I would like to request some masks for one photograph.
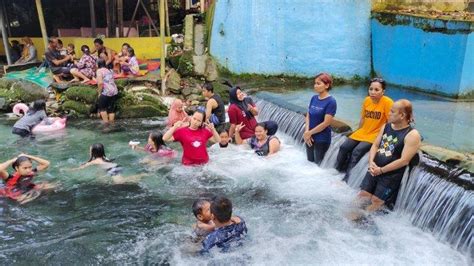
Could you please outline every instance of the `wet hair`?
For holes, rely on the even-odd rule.
[[[332,86],[333,80],[330,74],[326,73],[321,73],[317,75],[316,75],[314,79],[315,79],[319,78],[324,84],[328,85],[328,91],[332,89]]]
[[[128,55],[131,57],[135,56],[135,53],[133,48],[131,47],[130,47],[126,50],[128,51]]]
[[[97,64],[98,68],[107,68],[106,62],[103,58],[100,58],[97,60]]]
[[[103,144],[99,143],[96,143],[92,145],[91,144],[90,157],[88,161],[89,162],[98,158],[102,158],[104,161],[109,162],[114,161],[108,159],[105,154],[105,149]]]
[[[35,100],[32,107],[28,112],[29,114],[33,114],[37,112],[42,110],[46,112],[46,102],[42,99],[37,99],[39,100]]]
[[[156,147],[157,151],[158,150],[163,146],[166,146],[163,140],[163,134],[160,132],[154,132],[150,133],[149,137],[153,142]]]
[[[258,123],[257,123],[256,127],[259,126],[263,128],[264,130],[268,131],[267,124],[264,122],[260,122]]]
[[[406,119],[408,123],[412,123],[414,122],[413,111],[413,107],[410,101],[406,99],[401,99],[396,102],[400,103],[401,107],[401,112],[402,112],[406,115]]]
[[[381,84],[383,90],[385,90],[386,86],[386,82],[381,78],[379,77],[375,77],[377,78],[374,78],[370,80],[370,84],[374,83],[372,82],[377,82]]]
[[[103,44],[103,40],[99,38],[95,38],[97,39],[94,39],[94,44],[104,45]]]
[[[16,171],[17,169],[16,168],[20,166],[23,162],[28,161],[31,163],[32,163],[31,159],[25,156],[19,156],[15,161],[14,163],[13,161],[12,168]]]
[[[81,50],[84,54],[88,55],[90,54],[90,50],[88,46],[87,45],[83,45],[81,46]]]
[[[192,210],[195,217],[197,218],[197,215],[202,214],[202,209],[204,205],[204,204],[208,202],[208,200],[202,199],[197,199],[199,200],[195,200],[192,206]]]
[[[218,221],[222,223],[228,222],[231,218],[232,214],[232,202],[227,198],[223,196],[216,196],[212,201],[210,211],[211,209],[211,212]]]
[[[202,85],[202,89],[204,89],[212,93],[214,92],[213,86],[212,83],[208,82],[206,82]]]

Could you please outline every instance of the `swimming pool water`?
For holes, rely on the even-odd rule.
[[[11,122],[0,121],[0,158],[2,162],[21,152],[38,155],[51,161],[50,169],[38,176],[38,180],[45,180],[62,184],[57,190],[43,195],[25,206],[0,198],[0,264],[187,264],[387,264],[435,264],[468,265],[472,259],[436,240],[431,234],[413,226],[407,218],[396,213],[374,218],[374,225],[360,226],[353,224],[345,218],[352,208],[351,203],[357,192],[338,181],[342,177],[333,170],[322,169],[306,161],[304,152],[288,137],[279,135],[283,142],[283,151],[271,158],[258,157],[252,151],[234,147],[228,149],[210,148],[210,164],[203,167],[192,168],[180,166],[180,157],[169,163],[157,162],[153,165],[141,163],[145,155],[132,151],[127,145],[130,140],[139,140],[143,144],[149,131],[162,128],[159,121],[125,120],[108,129],[96,121],[71,122],[63,133],[37,137],[32,141],[19,140],[10,133]],[[194,220],[191,210],[192,202],[199,197],[208,197],[217,194],[227,195],[234,203],[234,213],[244,218],[250,231],[242,247],[225,254],[214,251],[210,256],[199,256],[196,252],[200,246],[191,240],[191,226]],[[125,176],[140,173],[147,173],[137,184],[114,185],[104,174],[103,170],[91,168],[83,171],[71,172],[64,169],[75,167],[88,159],[89,144],[103,142],[108,155],[125,168]],[[179,149],[174,143],[170,146]]]

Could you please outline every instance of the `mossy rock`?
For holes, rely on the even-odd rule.
[[[137,104],[138,100],[131,94],[125,94],[121,93],[119,94],[119,98],[116,103],[116,104],[119,109],[123,109],[127,107],[128,106],[132,106]]]
[[[121,118],[144,118],[149,117],[166,116],[167,114],[168,113],[164,112],[158,108],[150,105],[137,105],[133,106],[128,106],[121,110],[120,111],[118,116]]]
[[[14,80],[2,78],[0,78],[0,89],[10,89],[12,84],[16,81]]]
[[[226,104],[229,103],[229,87],[219,82],[213,82],[214,93],[217,93],[222,99]]]
[[[49,93],[44,89],[35,84],[27,82],[20,81],[9,83],[11,85],[8,89],[8,86],[5,88],[0,88],[0,97],[4,98],[6,103],[19,102],[23,102],[27,103],[32,102],[39,99],[47,99]],[[7,85],[7,82],[3,83]]]
[[[97,100],[98,96],[97,91],[95,87],[87,86],[76,86],[68,88],[64,93],[64,95],[68,100],[79,101],[88,104],[94,104]]]
[[[90,115],[91,105],[88,105],[82,102],[72,100],[68,100],[63,103],[62,108],[65,111],[72,110],[81,115]]]
[[[129,81],[126,79],[116,79],[115,82],[116,85],[119,90],[121,91],[125,89],[128,84],[129,86]]]
[[[182,53],[184,54],[180,57],[179,62],[177,69],[177,72],[182,76],[190,76],[194,74],[193,68],[194,69],[193,59],[193,55],[192,51],[187,51],[189,52]]]

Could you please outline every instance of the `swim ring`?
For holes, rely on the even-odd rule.
[[[37,133],[43,133],[55,131],[62,129],[66,127],[66,122],[67,118],[61,118],[58,117],[54,118],[48,118],[44,119],[41,123],[37,125],[32,129],[32,133],[36,134]]]
[[[29,109],[27,105],[23,103],[18,103],[14,105],[13,109],[13,113],[19,116],[21,116],[27,113]],[[23,112],[23,114],[20,113]]]

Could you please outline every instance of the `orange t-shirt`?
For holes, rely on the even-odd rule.
[[[361,115],[364,119],[362,127],[357,130],[351,135],[350,134],[350,138],[357,141],[362,141],[372,143],[374,142],[381,128],[387,121],[389,116],[390,110],[393,104],[393,100],[386,96],[383,96],[377,104],[373,103],[369,96],[367,96],[364,101],[362,107]]]

